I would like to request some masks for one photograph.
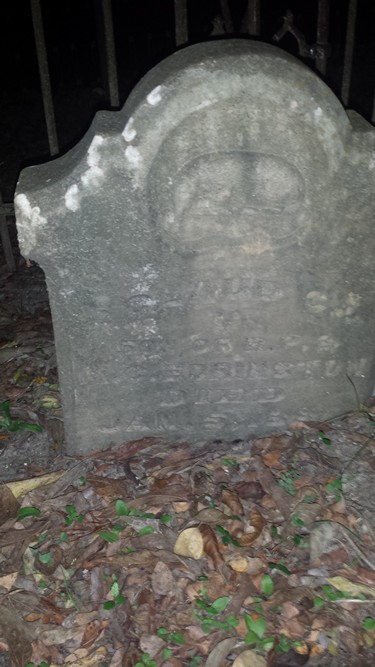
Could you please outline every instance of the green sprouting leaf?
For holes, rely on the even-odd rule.
[[[147,512],[143,510],[140,510],[138,516],[141,518],[148,518],[152,519],[156,518],[156,517],[155,513]]]
[[[270,569],[276,569],[283,573],[284,574],[289,576],[291,573],[286,566],[285,566],[281,563],[270,562],[268,565],[269,565]]]
[[[156,660],[150,658],[149,652],[148,654],[147,652],[142,655],[143,664],[147,667],[156,667]]]
[[[315,597],[313,603],[315,608],[319,608],[323,606],[325,603],[325,601],[321,598],[319,597]]]
[[[279,638],[279,640],[278,645],[276,650],[278,653],[282,651],[283,652],[288,652],[290,649],[290,642],[288,638],[285,635],[281,634]]]
[[[110,589],[113,596],[115,599],[119,594],[119,585],[116,579],[112,584]]]
[[[257,644],[259,640],[257,636],[253,631],[249,631],[245,637],[244,641],[248,644]]]
[[[62,531],[60,534],[60,536],[57,541],[59,543],[64,542],[68,542],[68,534],[66,532]]]
[[[160,519],[161,523],[165,525],[169,525],[171,522],[173,517],[172,516],[168,514],[165,514],[160,517]]]
[[[267,653],[268,652],[273,648],[275,643],[275,639],[272,637],[267,637],[262,640],[261,640],[259,648],[265,652]]]
[[[259,617],[255,619],[249,614],[245,611],[244,616],[245,623],[248,630],[256,635],[257,640],[263,638],[266,628],[266,623],[264,617]]]
[[[87,481],[85,476],[83,475],[79,477],[79,484],[82,486],[86,485]]]
[[[110,543],[112,543],[118,540],[119,538],[119,533],[114,531],[99,531],[99,536],[106,541]]]
[[[72,525],[76,519],[79,523],[82,523],[84,516],[81,514],[79,514],[74,506],[69,504],[65,506],[65,508],[67,515],[65,518],[65,524],[68,525]]]
[[[126,599],[123,595],[118,595],[115,597],[115,601],[116,605],[119,605],[124,603]]]
[[[233,468],[237,467],[238,463],[236,458],[223,458],[222,461],[223,464],[229,467]]]
[[[122,499],[117,499],[115,505],[116,514],[119,516],[125,516],[129,515],[129,509],[125,503]]]
[[[152,526],[145,526],[144,528],[140,529],[137,533],[137,535],[141,537],[142,536],[154,533],[155,532],[156,532],[154,527]]]
[[[167,629],[163,627],[160,627],[157,631],[157,635],[162,638],[164,638],[168,633]]]
[[[281,477],[277,480],[279,485],[288,493],[293,496],[296,494],[296,488],[295,490],[294,480],[299,477],[298,471],[294,469],[290,469],[283,473]]]
[[[171,642],[178,644],[185,644],[185,639],[182,633],[176,632],[175,633],[174,631],[169,634],[168,639]]]
[[[44,580],[40,580],[39,583],[39,588],[43,591],[47,588],[47,584]]]
[[[215,525],[215,530],[221,535],[221,539],[222,543],[226,546],[229,544],[233,544],[235,546],[239,547],[240,543],[231,535],[229,531],[226,530],[226,529],[219,525]]]
[[[205,633],[209,633],[214,630],[228,630],[229,628],[228,624],[224,621],[219,621],[215,619],[211,618],[206,618],[208,619],[203,619],[201,622],[201,628]]]
[[[59,408],[59,403],[58,399],[54,396],[47,394],[46,394],[39,400],[39,404],[41,408],[49,409],[54,410]]]
[[[29,545],[30,549],[34,550],[38,548],[43,542],[47,537],[49,533],[48,530],[40,535],[35,543],[36,544]]]
[[[227,606],[229,604],[230,598],[229,596],[222,596],[213,601],[211,605],[207,608],[207,612],[215,615],[221,613]]]
[[[336,478],[326,485],[326,488],[328,492],[332,492],[337,491],[341,492],[343,491],[342,484],[342,479],[340,478]]]
[[[375,628],[375,619],[372,617],[367,617],[363,620],[362,627],[366,630],[374,630]]]
[[[18,514],[18,519],[22,520],[23,518],[33,516],[40,516],[41,512],[39,508],[31,506],[27,507],[24,507],[19,509]]]
[[[324,445],[331,445],[331,439],[330,439],[326,437],[324,432],[323,431],[319,431],[319,436]]]
[[[51,552],[47,552],[43,553],[39,553],[38,557],[41,563],[46,564],[51,564],[53,561],[53,557]]]
[[[8,429],[12,431],[23,430],[28,430],[34,432],[42,432],[42,427],[38,424],[20,422],[17,420],[13,423],[12,428]]]
[[[113,600],[108,600],[103,603],[103,607],[105,610],[109,610],[114,608],[116,606],[116,602]]]
[[[292,515],[291,524],[296,527],[301,527],[305,525],[305,522],[300,518],[298,513],[296,513]]]
[[[163,660],[165,661],[169,659],[172,655],[172,650],[168,648],[164,648],[162,652]]]
[[[261,589],[264,594],[268,597],[272,595],[273,589],[273,581],[270,575],[264,574],[261,580]]]
[[[264,636],[266,628],[266,623],[264,618],[263,617],[258,617],[253,623],[252,631],[260,638],[261,640]]]

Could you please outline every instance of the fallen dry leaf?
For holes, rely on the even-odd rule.
[[[237,492],[229,489],[223,489],[221,495],[222,502],[228,507],[234,515],[238,515],[242,516],[244,514],[244,510],[240,499]]]
[[[7,482],[6,485],[10,490],[13,494],[15,498],[24,497],[28,492],[38,488],[38,487],[43,486],[43,487],[54,482],[64,475],[65,471],[58,471],[48,474],[42,475],[38,477],[27,479],[11,482]]]
[[[249,522],[250,525],[249,528],[252,532],[243,532],[235,534],[236,539],[242,547],[247,547],[254,543],[258,538],[261,534],[264,526],[264,520],[262,515],[257,508],[253,507],[250,513]]]
[[[187,528],[180,533],[174,545],[173,549],[174,553],[183,556],[199,559],[203,557],[205,552],[204,547],[203,535],[198,527],[190,527],[192,528]]]
[[[203,538],[203,547],[204,553],[211,558],[216,568],[219,565],[224,562],[224,560],[220,551],[220,547],[215,533],[210,526],[202,523],[199,527],[199,530]]]
[[[8,486],[3,484],[4,485],[0,485],[0,526],[4,524],[9,519],[16,517],[20,506],[16,498],[13,493]]]
[[[232,664],[232,667],[267,667],[267,663],[264,657],[252,650],[245,650],[236,657]]]
[[[151,582],[153,590],[156,595],[171,595],[175,587],[175,581],[172,573],[168,565],[161,561],[158,561],[155,566],[154,570],[151,576]]]
[[[232,649],[236,642],[236,639],[232,637],[221,640],[215,647],[214,647],[208,656],[206,662],[206,667],[219,667],[224,664],[225,659]]]
[[[263,461],[264,465],[270,468],[281,469],[283,467],[280,463],[280,457],[282,452],[279,450],[272,450],[274,451],[267,452],[263,457]]]
[[[375,595],[375,587],[371,587],[364,584],[355,583],[344,577],[340,576],[335,576],[327,579],[328,583],[341,592],[348,593],[354,596],[359,596],[357,595],[363,594],[374,599]]]

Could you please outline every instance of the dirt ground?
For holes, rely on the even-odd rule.
[[[375,571],[374,408],[369,405],[330,423],[292,423],[288,432],[230,442],[170,443],[151,437],[81,458],[67,457],[64,452],[64,433],[51,320],[42,271],[21,263],[16,277],[0,270],[0,501],[0,665],[58,665],[126,667],[226,667],[308,666],[365,667],[375,664]]]

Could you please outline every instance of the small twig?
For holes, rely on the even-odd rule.
[[[347,540],[353,549],[360,558],[371,570],[375,571],[375,564],[370,561],[365,555],[361,549],[359,548],[348,534],[344,534]],[[338,542],[345,548],[345,544],[340,540],[338,538]],[[342,528],[344,527],[340,524],[338,525]]]
[[[359,399],[359,397],[357,389],[353,381],[349,375],[347,373],[346,375],[347,379],[348,379],[352,386],[355,394],[357,405],[357,407],[358,411],[362,411],[363,407]]]

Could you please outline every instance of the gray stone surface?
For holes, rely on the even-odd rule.
[[[373,291],[375,151],[375,130],[355,113],[346,114],[336,97],[312,71],[279,49],[257,42],[233,40],[196,45],[178,52],[157,66],[138,84],[121,112],[99,112],[89,132],[72,151],[53,162],[22,171],[15,200],[21,253],[39,262],[46,274],[54,324],[68,448],[76,453],[147,435],[194,438],[236,437],[282,429],[293,419],[325,419],[356,407],[355,395],[347,375],[353,380],[362,401],[371,394],[375,357]]]

